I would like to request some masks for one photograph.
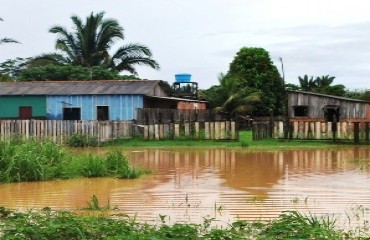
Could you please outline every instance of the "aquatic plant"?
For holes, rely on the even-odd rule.
[[[87,202],[88,206],[82,209],[85,210],[103,211],[106,210],[112,210],[111,206],[110,205],[109,198],[108,200],[108,204],[106,206],[102,206],[101,207],[100,202],[96,195],[92,195],[89,201]],[[112,209],[114,209],[114,210],[118,210],[117,209],[116,207]]]
[[[296,211],[287,211],[282,213],[278,219],[271,222],[261,233],[263,235],[268,239],[342,239],[342,232],[335,229],[336,219],[328,217],[318,217],[311,214],[309,215],[304,215]]]

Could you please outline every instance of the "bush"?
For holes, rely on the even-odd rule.
[[[96,137],[92,137],[84,134],[73,134],[72,136],[68,138],[67,143],[68,146],[73,147],[94,147],[98,146],[98,140]]]
[[[13,182],[36,181],[41,181],[57,179],[63,179],[81,176],[86,177],[105,177],[107,176],[132,179],[151,172],[147,170],[137,169],[130,167],[128,158],[118,151],[108,153],[105,155],[79,155],[73,156],[69,154],[61,147],[51,142],[46,141],[42,142],[34,140],[17,143],[9,141],[7,142],[0,142],[0,182]]]
[[[61,177],[63,174],[63,166],[66,154],[64,150],[57,145],[50,142],[39,142],[35,140],[29,140],[31,141],[14,144],[13,142],[0,142],[0,181],[5,182],[37,181],[49,180]]]

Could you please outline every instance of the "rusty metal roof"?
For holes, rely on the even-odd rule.
[[[162,82],[159,80],[109,80],[93,81],[42,81],[20,82],[0,82],[0,95],[13,95],[11,96],[20,95],[100,95],[123,94],[135,94],[153,96],[154,88]]]

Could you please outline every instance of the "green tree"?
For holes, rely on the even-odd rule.
[[[9,43],[19,43],[19,42],[13,39],[9,38],[4,38],[0,39],[0,44]],[[3,21],[2,17],[1,19],[0,17],[0,21]]]
[[[339,96],[343,96],[346,94],[345,87],[344,85],[331,85],[334,81],[335,77],[327,75],[314,78],[312,75],[309,79],[307,75],[304,75],[304,77],[298,77],[300,84],[300,90],[314,92],[324,94]]]
[[[316,83],[313,77],[314,76],[308,77],[308,75],[304,75],[303,77],[298,77],[300,85],[300,90],[307,91],[311,91],[316,87]]]
[[[41,81],[50,80],[54,81],[65,80],[115,80],[121,79],[122,76],[119,75],[118,71],[114,71],[106,69],[107,68],[97,66],[93,67],[88,67],[65,65],[61,66],[49,64],[44,66],[36,67],[30,67],[20,72],[16,80],[23,81]]]
[[[324,94],[339,96],[343,96],[346,94],[345,87],[345,86],[340,84],[334,85],[331,84],[334,82],[335,77],[327,75],[325,76],[317,77],[315,80],[316,84],[316,88],[313,90],[316,92]]]
[[[0,82],[11,82],[15,80],[9,76],[5,74],[0,73]]]
[[[223,74],[220,74],[219,79],[220,84],[219,89],[219,94],[221,94],[218,98],[222,97],[219,105],[214,109],[220,112],[226,113],[230,116],[234,116],[237,114],[241,115],[250,114],[253,110],[253,104],[260,101],[260,96],[259,92],[256,92],[248,94],[245,88],[237,89],[235,88],[237,85],[232,77],[227,76]]]
[[[333,82],[335,78],[335,77],[327,75],[325,76],[317,77],[315,80],[315,87],[318,88],[324,88],[330,86]]]
[[[21,72],[27,68],[27,62],[31,59],[29,58],[22,58],[18,57],[14,59],[8,59],[0,64],[0,73],[1,73],[10,77],[14,80],[18,80],[18,76],[20,73]]]
[[[111,55],[109,51],[118,40],[124,40],[123,29],[115,19],[104,19],[104,11],[96,14],[92,13],[89,15],[84,23],[78,16],[72,16],[71,19],[74,25],[75,31],[71,32],[59,25],[53,27],[48,31],[58,35],[55,47],[62,53],[45,54],[35,57],[30,63],[37,65],[44,65],[48,64],[61,65],[69,65],[89,67],[100,66],[104,66],[107,68],[118,71],[127,71],[132,74],[136,74],[135,65],[145,65],[155,69],[159,69],[158,63],[152,59],[152,53],[148,47],[137,43],[124,45],[118,48],[118,50]]]
[[[346,90],[345,97],[356,99],[368,101],[370,101],[370,90],[365,90],[358,89],[354,90]]]
[[[267,116],[272,111],[276,114],[282,114],[284,106],[283,102],[284,94],[284,85],[281,77],[277,69],[273,64],[267,51],[262,48],[250,48],[244,47],[238,52],[233,60],[230,64],[229,70],[225,76],[227,78],[232,82],[232,92],[228,93],[229,97],[225,104],[228,104],[229,100],[232,102],[239,102],[240,108],[254,116]],[[240,99],[238,101],[234,100],[236,97]]]

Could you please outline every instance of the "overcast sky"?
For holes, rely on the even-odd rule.
[[[308,75],[317,76],[329,75],[336,77],[334,84],[342,84],[351,89],[370,89],[370,1],[365,0],[195,0],[19,0],[1,0],[0,16],[4,21],[0,23],[0,38],[7,37],[18,40],[22,44],[0,44],[0,62],[17,57],[29,57],[44,53],[54,52],[55,35],[47,32],[54,25],[62,25],[71,30],[71,15],[78,15],[83,19],[92,12],[106,11],[105,17],[116,18],[125,30],[125,39],[122,43],[139,43],[149,46],[161,67],[158,72],[147,67],[138,67],[139,77],[154,80],[163,80],[173,83],[175,73],[192,73],[192,81],[198,82],[203,89],[219,84],[217,78],[220,72],[226,73],[230,63],[241,47],[261,47],[268,51],[272,59],[281,72],[280,56],[283,60],[286,82],[298,85],[298,76]]]

